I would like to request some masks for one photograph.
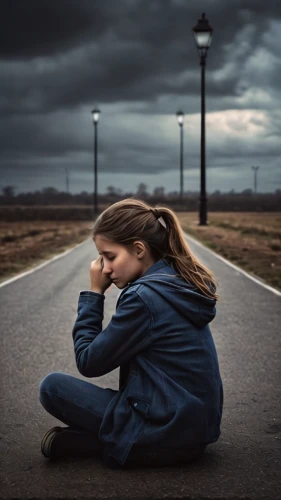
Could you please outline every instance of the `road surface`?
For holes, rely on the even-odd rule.
[[[1,340],[1,438],[0,442],[1,476],[0,498],[7,499],[73,499],[92,498],[131,499],[154,498],[231,499],[281,499],[281,379],[280,375],[281,357],[281,296],[263,287],[217,258],[213,253],[189,240],[192,249],[204,263],[212,269],[219,283],[220,300],[217,309],[217,315],[211,326],[217,348],[224,387],[225,398],[221,437],[218,442],[208,447],[202,460],[181,466],[148,469],[112,470],[105,467],[101,460],[88,458],[51,463],[42,456],[40,450],[41,437],[47,429],[60,423],[44,412],[38,400],[38,389],[41,379],[51,371],[63,371],[80,377],[75,366],[71,334],[76,315],[79,291],[89,288],[89,265],[97,255],[93,241],[87,240],[72,251],[42,268],[0,288]],[[106,295],[105,324],[112,315],[119,292],[113,285]],[[118,370],[94,381],[104,387],[118,388]]]

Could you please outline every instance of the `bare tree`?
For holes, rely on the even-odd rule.
[[[15,191],[15,187],[11,185],[8,185],[2,188],[2,192],[5,197],[13,197],[15,196],[14,189]]]
[[[160,197],[164,197],[165,193],[165,188],[162,186],[158,187],[155,187],[153,193],[154,196]]]
[[[147,190],[148,186],[144,183],[140,183],[137,188],[137,196],[144,197],[146,197],[148,195]]]

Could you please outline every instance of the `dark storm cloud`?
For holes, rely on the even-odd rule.
[[[182,0],[7,0],[1,2],[0,57],[0,145],[1,169],[13,166],[13,172],[38,171],[42,159],[45,168],[49,158],[49,171],[56,170],[57,160],[64,165],[80,165],[85,171],[92,160],[92,126],[89,112],[96,103],[101,107],[100,140],[101,164],[104,172],[158,172],[168,170],[178,159],[176,152],[178,136],[171,138],[163,127],[157,136],[155,130],[158,117],[162,114],[163,122],[181,106],[189,116],[200,111],[199,83],[200,79],[199,59],[192,34],[192,27],[205,10],[215,31],[207,63],[207,103],[209,112],[232,110],[274,110],[280,90],[280,56],[277,42],[280,36],[281,3],[271,0],[198,0],[194,2]],[[209,156],[214,165],[224,158],[226,162],[262,153],[279,156],[280,118],[277,111],[255,139],[253,131],[259,122],[266,123],[266,115],[252,116],[245,129],[249,144],[242,137],[231,134],[241,129],[239,114],[233,122],[228,114],[229,136],[220,129],[220,141],[210,129]],[[199,153],[199,136],[193,132],[190,136],[186,125],[188,153],[191,165]],[[149,119],[154,113],[155,121]],[[217,123],[211,122],[214,130]]]
[[[105,8],[101,11],[98,2],[91,0],[60,0],[56,1],[44,0],[6,0],[1,2],[0,58],[8,60],[14,59],[18,60],[22,59],[26,60],[41,56],[52,56],[75,47],[93,37],[93,32],[96,39],[105,30],[111,16],[110,11]]]
[[[72,107],[94,100],[105,102],[148,100],[152,101],[160,94],[174,94],[198,93],[198,76],[193,73],[198,64],[191,28],[197,20],[200,4],[164,0],[118,1],[109,0],[91,1],[61,0],[54,2],[44,0],[14,1],[4,2],[3,28],[0,32],[0,56],[9,63],[4,68],[6,76],[0,85],[1,94],[6,96],[3,112],[44,112],[59,108]],[[215,28],[212,50],[208,63],[210,74],[208,91],[210,95],[234,95],[244,90],[239,85],[239,72],[214,80],[211,72],[225,65],[235,52],[236,35],[246,26],[254,27],[243,42],[244,50],[239,55],[239,66],[243,66],[249,54],[259,43],[269,21],[269,12],[277,18],[281,11],[280,5],[270,10],[271,1],[267,2],[245,0],[229,2],[218,1],[202,2],[211,12],[211,22]],[[190,70],[190,74],[179,83],[178,76],[186,70]],[[24,63],[11,65],[10,60]]]
[[[82,149],[79,145],[79,141],[77,138],[74,144],[70,139],[71,136],[67,133],[67,125],[56,122],[51,124],[45,116],[40,121],[34,117],[24,118],[20,117],[6,120],[6,126],[2,133],[2,139],[3,143],[2,150],[2,155],[7,158],[16,157],[25,158],[32,154],[38,156],[47,157],[51,155],[59,155]],[[16,128],[19,132],[16,138],[14,132]]]
[[[8,119],[2,133],[2,155],[8,163],[16,158],[19,162],[18,170],[22,170],[22,165],[32,156],[38,160],[64,156],[79,155],[85,152],[90,156],[92,152],[92,131],[90,127],[84,128],[81,119],[76,123],[77,127],[73,126],[71,115],[64,113],[58,113],[54,115],[38,116],[20,117]],[[143,144],[139,142],[138,132],[130,134],[130,143],[124,148],[118,147],[120,141],[118,135],[112,134],[118,123],[114,123],[106,127],[109,131],[100,126],[99,143],[99,149],[102,156],[105,170],[110,172],[115,170],[118,163],[118,171],[125,172],[140,168],[145,168],[145,164],[149,158],[147,169],[152,172],[156,172],[160,164],[165,165],[165,154],[169,163],[169,145],[163,144],[161,154],[155,146],[154,142],[157,137],[157,133],[149,135],[146,140],[145,155],[143,155]],[[17,137],[13,134],[16,127],[20,131]],[[126,128],[130,129],[130,125]]]

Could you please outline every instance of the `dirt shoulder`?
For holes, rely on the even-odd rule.
[[[208,214],[208,226],[198,226],[198,213],[177,213],[183,228],[186,232],[200,241],[220,255],[224,257],[250,273],[261,279],[266,283],[280,290],[281,290],[281,213],[222,213],[214,212]]]
[[[232,213],[212,212],[208,213],[208,226],[198,226],[198,214],[194,212],[178,212],[178,216],[182,226],[185,231],[222,256],[261,279],[266,283],[281,290],[281,212],[265,213]],[[62,252],[91,237],[92,221],[44,221],[36,220],[34,221],[0,222],[0,282],[35,266],[57,254]]]
[[[19,273],[32,268],[44,261],[72,247],[86,239],[91,237],[91,231],[92,223],[80,221],[21,221],[19,222],[0,222],[0,282],[12,277]]]

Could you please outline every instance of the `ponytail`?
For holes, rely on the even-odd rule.
[[[203,294],[211,298],[218,299],[218,294],[216,293],[217,285],[212,272],[197,259],[191,251],[185,237],[178,218],[172,210],[163,206],[156,206],[157,215],[165,222],[168,240],[168,246],[165,258],[170,261],[173,268],[184,280],[189,282],[196,286]]]
[[[129,248],[137,240],[142,240],[147,246],[155,260],[166,259],[178,275],[184,280],[194,285],[204,295],[210,298],[217,299],[218,295],[216,293],[217,284],[211,271],[200,262],[192,253],[185,239],[179,220],[174,212],[170,209],[164,206],[153,207],[143,201],[134,199],[124,199],[110,206],[99,216],[94,225],[93,232],[93,239],[98,235]]]

